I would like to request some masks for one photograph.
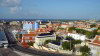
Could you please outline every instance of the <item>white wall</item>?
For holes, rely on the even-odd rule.
[[[83,42],[86,38],[86,36],[84,35],[76,34],[68,33],[68,36],[70,36],[77,40],[83,40]]]
[[[48,47],[56,50],[61,50],[62,46],[61,48],[61,44],[60,46],[50,43],[48,43]]]
[[[42,36],[36,36],[35,39],[35,43],[38,45],[43,45],[46,40],[56,40],[56,35],[52,36],[54,37],[50,37]],[[36,38],[38,37],[44,37],[42,38]]]

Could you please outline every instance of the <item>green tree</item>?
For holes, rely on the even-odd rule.
[[[99,33],[98,30],[100,30],[100,25],[97,30],[97,36],[98,35],[100,35],[100,31]]]
[[[82,41],[80,40],[75,40],[74,43],[77,44],[81,44]]]
[[[58,28],[56,29],[58,30],[64,30],[64,28],[60,28],[62,27]]]
[[[51,42],[51,40],[47,40],[43,43],[45,44],[49,44],[47,43]]]
[[[97,32],[98,35],[100,35],[100,32]]]
[[[100,26],[99,25],[98,30],[100,30]]]
[[[29,42],[27,43],[29,46],[33,46],[34,42]]]
[[[77,44],[81,44],[82,41],[80,40],[72,40],[71,43],[73,46],[74,47],[71,47],[73,51],[74,53],[76,49],[75,48],[76,43]]]
[[[96,24],[91,24],[90,26],[91,28],[96,27]]]
[[[93,32],[86,31],[88,32],[85,33],[86,37],[90,39],[91,37],[92,39],[94,35]]]
[[[86,30],[77,28],[75,29],[77,33],[84,34],[85,34]]]
[[[73,38],[70,36],[66,36],[66,38],[72,38],[68,40],[70,41],[68,42],[63,42],[62,46],[64,50],[73,50],[74,53],[75,48],[75,44],[79,44],[83,41],[79,40],[73,40],[75,39],[71,40]]]
[[[89,54],[85,52],[86,53],[83,52],[81,56],[91,56]]]
[[[64,38],[73,38],[71,36],[67,36]]]
[[[73,46],[74,45],[70,43],[72,42],[68,42],[66,41],[62,43],[62,46],[64,50],[72,50]]]
[[[81,29],[76,29],[77,34],[78,33],[81,33]]]
[[[71,32],[76,29],[74,28],[76,27],[69,27],[68,31]]]
[[[99,30],[93,30],[93,37],[94,37],[99,33],[97,31]]]
[[[98,32],[98,29],[91,31],[87,31],[83,29],[80,29],[76,28],[76,30],[75,28],[76,32],[81,34],[86,35],[86,37],[90,39],[90,38],[94,38],[96,34],[97,35],[98,34],[97,30]]]
[[[82,52],[82,55],[85,56],[89,55],[90,53],[90,48],[88,46],[84,45],[85,46],[80,47],[80,52]]]

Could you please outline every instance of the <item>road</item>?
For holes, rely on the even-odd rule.
[[[0,56],[21,56],[11,50],[10,48],[0,48]]]

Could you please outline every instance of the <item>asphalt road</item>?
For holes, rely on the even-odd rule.
[[[6,48],[0,48],[0,56],[21,56],[17,54],[10,49],[8,48],[4,49]]]

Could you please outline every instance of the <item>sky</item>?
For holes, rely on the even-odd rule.
[[[0,20],[1,18],[5,19],[9,18],[14,19],[100,19],[100,0],[0,0]]]

